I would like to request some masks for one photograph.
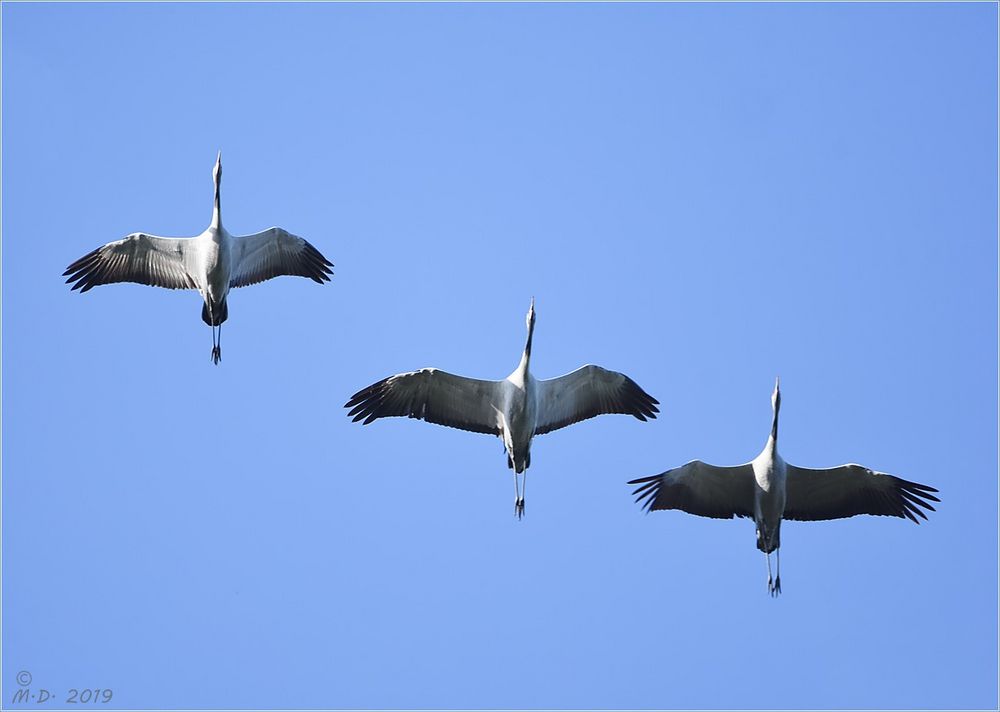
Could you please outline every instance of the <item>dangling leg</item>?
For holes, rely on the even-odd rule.
[[[519,508],[521,500],[520,488],[518,481],[518,476],[516,470],[514,470],[513,474],[515,489],[515,516],[519,516],[517,517],[520,518],[519,513]]]
[[[766,561],[767,563],[768,577],[767,582],[768,588],[768,592],[773,595],[773,582],[770,564],[769,552],[765,552]]]
[[[219,362],[221,357],[220,353],[220,349],[218,345],[217,334],[217,328],[214,324],[212,327],[213,341],[213,345],[211,357],[213,363],[217,365]]]
[[[205,304],[208,315],[208,322],[212,330],[212,335],[213,345],[211,355],[212,362],[217,365],[220,358],[220,351],[216,335],[216,328],[214,312],[211,299],[207,298]]]
[[[775,551],[777,560],[776,572],[776,576],[774,586],[774,590],[773,595],[776,596],[781,593],[780,574],[780,547]]]
[[[520,487],[515,504],[515,513],[519,521],[524,515],[524,500],[523,496],[524,490],[524,477],[522,473],[521,487]],[[515,472],[515,480],[517,479],[517,475]]]
[[[523,518],[525,510],[525,503],[526,481],[526,469],[522,476],[521,493],[520,506],[519,519]]]
[[[213,334],[213,342],[212,359],[213,363],[217,365],[221,360],[221,326],[212,326]]]
[[[218,332],[216,345],[214,355],[214,361],[217,365],[221,360],[221,331],[222,325],[221,322],[218,326]]]

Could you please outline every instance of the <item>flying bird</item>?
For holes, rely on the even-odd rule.
[[[738,517],[753,518],[756,524],[757,546],[766,555],[769,593],[775,597],[781,592],[779,552],[776,575],[772,580],[769,553],[779,551],[782,519],[812,521],[845,518],[861,514],[907,518],[919,524],[918,517],[927,519],[923,509],[935,511],[929,501],[938,502],[937,489],[853,464],[824,469],[809,469],[786,463],[777,451],[778,418],[781,401],[780,381],[776,380],[772,398],[773,418],[770,434],[762,452],[750,462],[737,466],[719,467],[696,460],[663,473],[630,481],[629,485],[639,485],[633,493],[646,511],[676,509],[700,516],[723,519]]]
[[[506,379],[497,381],[481,380],[455,375],[433,368],[398,374],[377,382],[355,393],[345,406],[354,422],[362,421],[366,425],[382,417],[405,416],[468,431],[498,436],[502,439],[509,468],[513,470],[515,489],[515,516],[523,518],[525,473],[531,462],[530,448],[534,435],[541,435],[602,414],[629,414],[642,421],[656,417],[658,401],[623,374],[592,365],[586,365],[568,374],[550,380],[537,380],[529,371],[535,316],[533,297],[526,317],[527,339],[519,365]],[[519,485],[518,474],[524,475]]]
[[[318,283],[329,282],[332,264],[309,242],[278,227],[243,236],[232,236],[222,225],[220,199],[222,168],[220,151],[213,170],[214,186],[214,206],[211,224],[204,232],[193,238],[158,237],[145,233],[134,233],[96,249],[71,264],[63,274],[74,290],[85,292],[99,285],[122,282],[129,282],[172,289],[197,289],[204,300],[201,319],[212,327],[213,343],[211,358],[216,365],[221,359],[221,326],[228,317],[227,297],[230,289],[252,285],[282,275],[304,276]]]

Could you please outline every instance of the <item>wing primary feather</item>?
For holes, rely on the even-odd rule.
[[[69,265],[63,273],[72,291],[86,292],[96,286],[119,282],[130,282],[173,289],[195,288],[194,281],[184,268],[183,251],[187,241],[182,238],[163,238],[141,233],[133,233],[120,240],[105,245],[89,252]]]
[[[309,242],[280,228],[270,228],[259,233],[236,238],[239,254],[231,281],[231,287],[241,287],[259,283],[282,275],[301,276],[320,284],[330,281],[331,270],[333,263],[328,260]]]
[[[425,369],[418,371],[393,375],[356,392],[345,405],[352,420],[367,425],[379,418],[404,416],[454,428],[486,434],[499,434],[499,428],[492,414],[499,397],[499,382],[465,378],[434,369]]]
[[[643,511],[648,512],[652,511],[653,505],[660,491],[664,477],[667,473],[659,474],[630,481],[628,484],[641,484],[632,493],[635,497],[635,502],[640,504]]]
[[[916,506],[925,508],[931,511],[936,511],[933,505],[922,499],[917,495],[907,490],[901,490],[901,495]]]
[[[915,523],[928,519],[927,512],[936,511],[931,502],[940,502],[934,487],[913,482],[855,464],[823,469],[802,468],[789,464],[784,519],[807,521],[830,520],[860,515],[887,516],[909,519]]]

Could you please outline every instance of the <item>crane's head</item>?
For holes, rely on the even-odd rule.
[[[779,411],[781,402],[780,381],[780,377],[777,377],[776,380],[774,390],[772,394],[772,406],[775,413]]]
[[[221,156],[221,149],[218,153],[217,160],[213,169],[213,179],[217,187],[221,182],[222,171]]]
[[[534,297],[532,297],[530,304],[529,309],[526,316],[526,323],[529,330],[533,328],[535,320]]]

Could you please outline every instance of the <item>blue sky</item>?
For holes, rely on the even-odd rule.
[[[113,688],[115,707],[523,707],[546,708],[993,707],[997,704],[997,8],[994,4],[31,5],[3,4],[3,662],[3,704],[9,704],[20,670],[61,700],[70,688]],[[549,378],[590,362],[626,372],[662,402],[662,416],[650,424],[619,416],[592,420],[535,441],[523,522],[513,519],[513,490],[499,440],[402,419],[352,425],[341,406],[354,391],[389,374],[429,366],[480,378],[502,378],[518,363],[529,297],[538,300],[532,369]],[[790,462],[818,468],[852,461],[939,487],[943,503],[923,526],[885,517],[783,526],[783,597],[770,600],[751,522],[640,512],[624,482],[696,459],[731,465],[754,457],[767,436],[774,376],[783,384],[781,451]],[[328,286],[288,277],[232,294],[221,366],[215,368],[197,295],[122,284],[72,294],[59,275],[72,259],[132,231],[194,236],[211,218],[211,163],[224,151],[223,220],[235,234],[280,225],[310,240],[337,265]]]

